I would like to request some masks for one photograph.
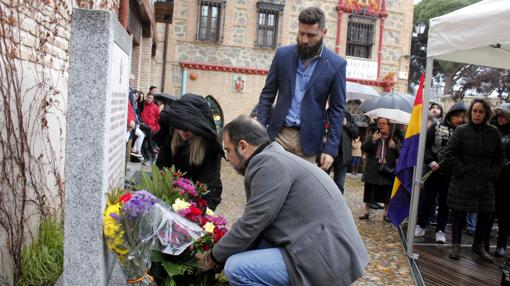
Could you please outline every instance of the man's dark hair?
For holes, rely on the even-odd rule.
[[[325,15],[323,11],[320,8],[316,7],[309,7],[304,10],[300,12],[298,19],[300,23],[304,24],[313,25],[318,23],[321,30],[325,30]]]
[[[473,108],[476,103],[481,103],[485,111],[485,115],[483,121],[484,124],[488,122],[491,117],[491,113],[492,114],[490,105],[486,100],[477,98],[478,99],[474,99],[471,103],[468,110],[468,118],[469,122],[472,122],[472,112]]]
[[[150,92],[152,92],[153,89],[158,88],[155,86],[150,86],[149,91]]]
[[[235,119],[230,122],[224,127],[219,135],[221,139],[225,133],[229,135],[230,142],[236,146],[238,145],[240,140],[245,140],[250,144],[254,146],[260,146],[266,143],[270,142],[266,129],[257,121],[253,119],[246,115],[240,115]]]

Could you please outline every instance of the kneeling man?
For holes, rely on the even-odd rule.
[[[363,270],[368,262],[368,255],[345,200],[335,183],[326,173],[316,166],[285,150],[277,143],[270,143],[266,130],[260,123],[246,116],[240,116],[225,126],[221,134],[227,160],[237,171],[245,176],[245,189],[247,200],[243,215],[234,224],[231,229],[209,252],[195,256],[203,270],[209,270],[218,264],[225,263],[224,271],[231,285],[298,285],[302,286],[335,285],[349,285],[363,274]]]

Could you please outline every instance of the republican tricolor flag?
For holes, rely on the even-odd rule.
[[[408,216],[409,212],[412,189],[413,177],[413,171],[417,161],[418,148],[422,113],[422,99],[424,84],[424,76],[422,75],[420,79],[420,85],[415,100],[411,116],[402,145],[400,150],[400,154],[396,168],[396,175],[391,195],[388,212],[388,217],[394,225],[400,225],[404,219]]]

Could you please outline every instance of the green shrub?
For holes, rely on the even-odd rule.
[[[62,222],[58,218],[50,217],[42,221],[39,227],[39,232],[37,236],[30,245],[24,247],[22,251],[22,269],[21,278],[16,285],[53,285],[59,278],[63,271],[64,241],[64,231]]]

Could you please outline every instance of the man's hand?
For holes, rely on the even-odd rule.
[[[440,167],[440,165],[435,161],[434,161],[430,163],[429,166],[433,171],[435,171],[439,169]]]
[[[330,166],[331,167],[334,160],[334,159],[331,155],[324,153],[322,153],[320,159],[320,168],[325,171],[329,170]]]
[[[129,132],[133,130],[135,128],[136,124],[134,120],[131,120],[128,125],[128,130]]]
[[[210,251],[208,251],[204,253],[198,253],[195,255],[195,259],[197,260],[198,267],[203,271],[207,271],[214,268],[216,265],[216,264],[212,259],[210,256]]]

